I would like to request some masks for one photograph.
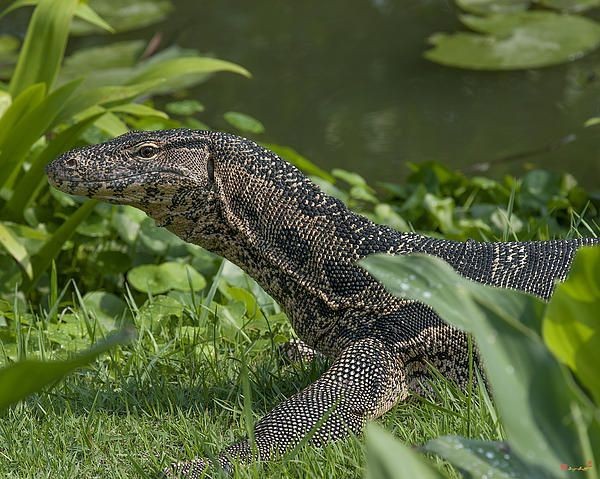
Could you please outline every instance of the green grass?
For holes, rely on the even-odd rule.
[[[171,324],[154,324],[135,314],[133,319],[140,334],[135,342],[105,355],[88,368],[80,370],[44,393],[39,394],[8,410],[0,421],[0,478],[61,477],[109,478],[152,477],[172,461],[202,456],[209,457],[246,434],[242,379],[243,361],[247,365],[251,396],[251,417],[254,422],[284,399],[314,381],[327,366],[323,361],[290,364],[283,361],[274,342],[265,350],[259,339],[234,342],[219,333],[221,326],[211,313],[203,318],[190,308],[188,321],[195,324],[202,320],[212,326],[213,335],[188,337]],[[443,434],[460,434],[478,438],[499,439],[493,412],[477,387],[472,399],[440,378],[435,384],[441,398],[434,403],[417,397],[397,406],[379,421],[405,444],[418,445]],[[265,463],[238,467],[235,477],[362,477],[366,465],[361,438],[349,438],[322,449],[304,448],[296,456]],[[26,354],[36,356],[42,348],[47,357],[64,357],[64,350],[48,338],[41,323],[29,320],[33,324],[19,338]],[[77,314],[81,313],[74,300],[71,306]],[[451,470],[438,460],[440,467]],[[451,471],[449,477],[460,477]],[[88,328],[81,328],[84,337]]]

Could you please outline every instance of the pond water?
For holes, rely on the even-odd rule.
[[[517,72],[474,72],[439,66],[422,58],[428,36],[439,31],[451,32],[461,29],[453,3],[439,0],[304,1],[246,0],[175,0],[175,9],[163,26],[166,42],[195,48],[241,64],[254,73],[251,81],[225,74],[199,87],[193,94],[208,107],[203,117],[214,127],[226,127],[221,117],[224,109],[245,112],[261,120],[266,125],[266,139],[290,145],[324,168],[340,167],[359,172],[372,181],[400,179],[408,171],[404,163],[434,160],[467,171],[476,163],[495,162],[488,174],[517,173],[532,165],[574,173],[587,187],[600,188],[600,128],[582,128],[586,119],[600,113],[600,51],[564,66]]]

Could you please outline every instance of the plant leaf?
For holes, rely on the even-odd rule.
[[[263,124],[259,121],[252,117],[243,113],[230,111],[231,112],[226,112],[223,116],[226,121],[231,125],[238,130],[242,132],[247,132],[257,134],[263,133],[265,130]]]
[[[123,113],[135,116],[143,117],[147,116],[154,117],[158,117],[167,119],[168,115],[162,111],[153,108],[146,105],[141,104],[137,103],[127,103],[109,108],[110,111],[116,113]]]
[[[115,33],[115,29],[110,25],[87,4],[89,3],[80,1],[77,6],[75,12],[75,16],[85,21],[91,25],[95,26],[110,33]]]
[[[580,248],[575,256],[568,279],[563,283],[558,285],[546,310],[542,326],[544,340],[556,357],[571,368],[581,382],[591,393],[597,405],[600,405],[600,376],[597,371],[600,361],[600,247]]]
[[[445,436],[431,440],[422,448],[426,451],[437,454],[447,460],[462,471],[467,471],[472,478],[507,479],[518,477],[533,479],[549,479],[548,472],[525,463],[505,442],[475,440],[452,436]]]
[[[0,181],[0,187],[10,185],[14,180],[16,175],[32,145],[51,127],[67,100],[80,85],[81,80],[75,80],[58,88],[45,98],[33,109],[23,116],[19,122],[13,126],[12,131],[20,133],[8,136],[0,146],[0,161],[4,174]]]
[[[335,178],[330,174],[317,166],[299,153],[291,147],[268,143],[259,143],[264,147],[272,151],[282,158],[295,166],[307,174],[322,178],[331,183],[335,183]]]
[[[199,290],[206,286],[206,281],[203,276],[190,266],[182,263],[172,262],[167,262],[159,265],[146,264],[138,266],[129,271],[127,278],[130,284],[137,290],[153,294],[158,294],[166,292],[172,289],[184,291]]]
[[[590,458],[583,457],[580,435],[574,425],[573,406],[584,402],[583,396],[569,382],[567,372],[546,349],[540,337],[525,325],[539,322],[529,317],[541,318],[544,304],[540,300],[520,292],[495,288],[471,281],[461,276],[442,260],[436,257],[421,254],[405,256],[375,255],[361,261],[361,265],[384,284],[393,294],[427,304],[449,323],[473,333],[489,379],[509,442],[526,462],[547,471],[552,476],[562,463],[579,464]],[[600,424],[596,418],[589,423],[589,438],[600,437]]]
[[[29,254],[18,237],[8,228],[4,224],[0,223],[0,246],[1,244],[17,262],[22,268],[29,278],[32,278],[33,272],[30,259]]]
[[[227,71],[240,74],[247,77],[251,76],[249,72],[244,68],[236,64],[226,61],[212,58],[194,57],[185,57],[181,58],[174,58],[150,64],[144,70],[126,83],[129,85],[161,79],[167,80],[181,76],[201,73],[206,74]]]
[[[15,184],[11,198],[5,205],[0,216],[15,221],[20,220],[23,216],[24,211],[29,204],[37,197],[40,187],[46,183],[44,169],[47,164],[62,153],[72,148],[78,140],[81,134],[104,113],[98,112],[78,122],[57,134],[39,154],[31,160],[29,168]]]
[[[13,100],[0,119],[0,153],[5,141],[11,137],[14,127],[25,115],[38,106],[45,96],[46,88],[42,82],[29,87],[23,91]]]
[[[45,83],[48,90],[51,90],[60,68],[69,33],[69,26],[79,0],[39,0],[30,21],[16,67],[10,82],[9,89],[10,93],[14,97],[31,85],[38,83]]]
[[[375,424],[369,423],[366,429],[367,471],[366,478],[371,479],[442,479],[442,475],[432,468],[424,458],[400,443],[392,435]]]
[[[71,118],[92,107],[129,101],[147,92],[160,85],[165,81],[161,79],[125,86],[107,86],[94,88],[82,91],[70,98],[59,116],[57,121],[63,121]]]

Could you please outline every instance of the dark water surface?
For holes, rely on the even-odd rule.
[[[600,52],[564,66],[521,72],[472,72],[439,66],[422,58],[428,36],[438,31],[452,32],[460,28],[452,2],[433,0],[404,1],[292,0],[175,0],[175,9],[165,26],[165,39],[242,64],[255,75],[251,81],[224,74],[198,88],[195,94],[207,107],[206,118],[211,125],[223,128],[223,108],[245,112],[258,118],[266,125],[268,139],[292,146],[321,166],[353,169],[371,180],[392,180],[406,174],[405,162],[440,161],[457,169],[538,149],[552,149],[565,135],[576,134],[576,140],[559,148],[528,156],[526,162],[556,170],[571,172],[589,187],[600,187],[600,127],[583,129],[584,120],[600,113]],[[523,172],[523,159],[492,169],[491,174]]]

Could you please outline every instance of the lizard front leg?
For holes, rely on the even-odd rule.
[[[311,443],[319,446],[351,434],[359,434],[362,430],[366,420],[380,416],[407,395],[406,379],[402,362],[389,346],[377,339],[369,338],[354,342],[343,350],[330,367],[317,381],[277,406],[256,424],[254,433],[256,448],[254,453],[247,439],[227,447],[219,456],[219,464],[226,470],[231,470],[233,461],[245,463],[256,459],[267,460],[290,450],[312,431]],[[201,477],[208,464],[203,458],[174,464],[164,472],[169,477]],[[312,430],[322,420],[319,428]]]

